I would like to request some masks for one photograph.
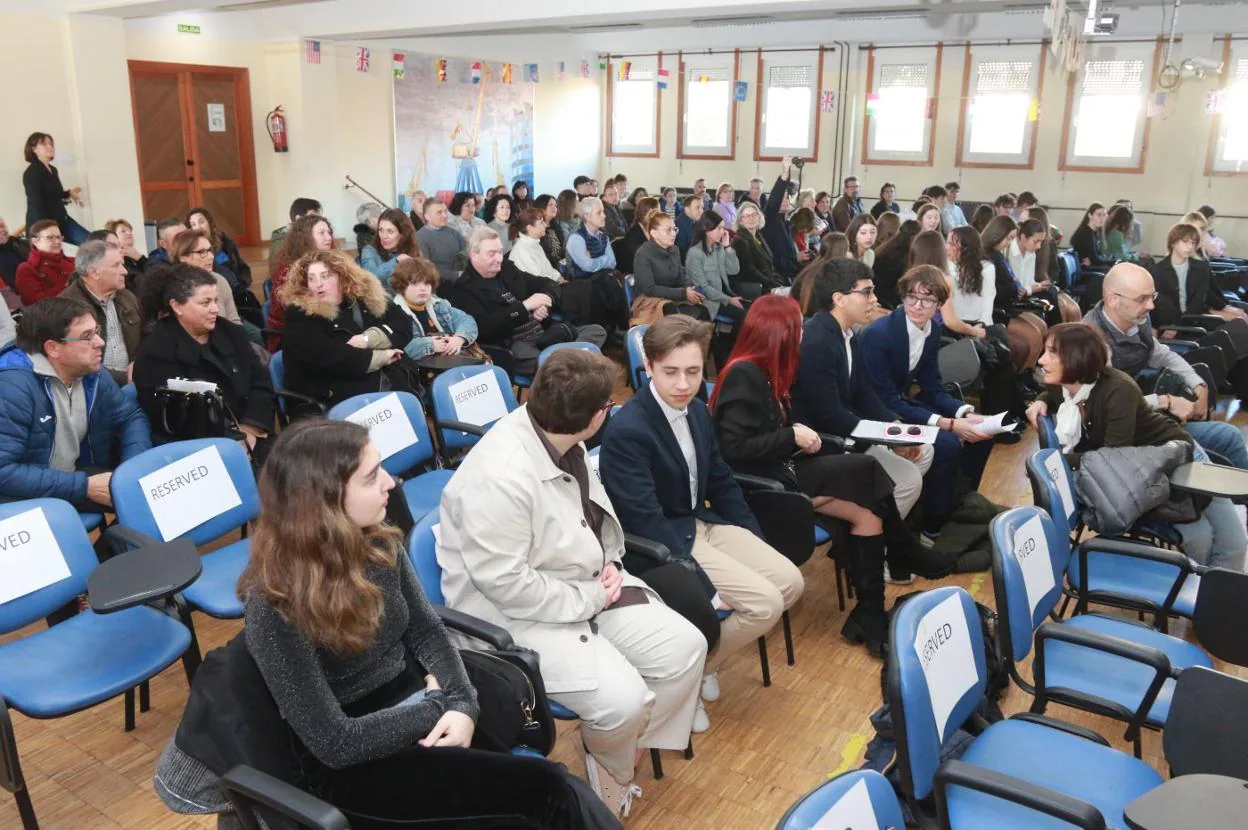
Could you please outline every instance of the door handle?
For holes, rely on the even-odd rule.
[[[194,166],[194,162],[195,163],[193,159],[187,159],[185,164],[189,167],[190,166]]]

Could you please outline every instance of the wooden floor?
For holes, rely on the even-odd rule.
[[[708,706],[712,730],[695,738],[696,759],[685,761],[680,753],[664,752],[665,779],[654,782],[647,763],[640,768],[637,782],[644,791],[626,824],[630,829],[743,830],[772,827],[791,802],[832,775],[857,767],[872,733],[868,717],[879,705],[880,662],[838,636],[845,615],[837,610],[832,562],[819,551],[804,568],[806,594],[792,612],[797,662],[787,667],[779,628],[769,638],[773,684],[762,687],[756,650],[750,647],[727,661],[721,672],[721,700]],[[187,696],[187,685],[179,663],[151,681],[153,710],[139,716],[134,732],[123,732],[121,699],[67,718],[39,722],[12,713],[21,761],[44,830],[126,828],[215,828],[215,818],[182,816],[168,812],[152,792],[152,777],[157,757],[175,729]],[[998,503],[1015,506],[1032,502],[1022,460],[1037,447],[1031,432],[1019,444],[995,448],[980,491]],[[889,589],[889,596],[937,585],[958,584],[986,605],[993,606],[990,574],[983,573]],[[241,630],[241,622],[224,622],[198,616],[195,621],[204,652],[224,644]],[[1129,752],[1119,723],[1052,706],[1049,713],[1092,727]],[[578,726],[563,723],[553,758],[584,774],[576,749]],[[0,790],[0,829],[20,827],[12,798]],[[1152,732],[1144,738],[1145,759],[1162,771],[1160,736]],[[1031,700],[1012,687],[1003,704],[1007,713],[1025,709]],[[0,638],[8,641],[35,628]],[[1175,633],[1187,635],[1181,623]]]

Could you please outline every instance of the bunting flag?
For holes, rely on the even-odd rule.
[[[360,47],[356,49],[356,65],[357,71],[364,73],[368,72],[370,68],[370,51],[368,48]]]
[[[562,82],[566,80],[566,63],[563,61],[559,61],[557,69],[557,77],[558,81]]]
[[[471,63],[470,72],[471,83],[475,85],[481,83],[483,72],[483,66],[481,62],[478,61]]]
[[[505,85],[512,85],[512,63],[504,63],[502,66],[502,83]]]
[[[606,70],[607,66],[607,60],[600,58],[598,66],[599,70],[602,71]]]
[[[1157,91],[1149,100],[1146,113],[1146,117],[1156,117],[1164,114],[1167,97],[1165,91]]]
[[[836,93],[831,90],[823,90],[821,94],[820,103],[821,112],[828,113],[834,111],[835,107]]]
[[[535,84],[539,83],[539,69],[537,63],[527,64],[527,78],[529,82]]]
[[[631,62],[626,60],[620,62],[619,66],[618,77],[619,81],[625,81],[630,79],[631,67]]]
[[[734,93],[733,97],[735,102],[745,102],[748,94],[748,82],[744,81],[736,81],[734,84]]]
[[[710,79],[708,74],[699,74],[698,78],[698,82],[703,84],[708,83]]]
[[[1222,111],[1223,89],[1214,89],[1207,92],[1205,102],[1205,112],[1208,114],[1217,114]]]
[[[1029,103],[1027,118],[1028,122],[1036,122],[1039,118],[1040,103],[1038,98],[1032,98]]]
[[[405,54],[396,52],[392,54],[392,65],[393,75],[395,79],[403,79],[405,76]]]
[[[435,62],[437,78],[440,83],[446,82],[447,78],[447,60],[444,58],[438,58]]]
[[[667,88],[670,78],[670,70],[663,68],[657,69],[656,84],[658,89],[662,90]]]
[[[867,97],[866,113],[870,116],[874,116],[880,99],[879,93],[872,92]]]
[[[305,58],[307,63],[312,64],[321,64],[321,44],[319,40],[307,40],[305,43]]]
[[[580,77],[587,80],[590,76],[590,66],[588,60],[580,60]]]

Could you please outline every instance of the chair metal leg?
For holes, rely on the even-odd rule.
[[[36,818],[32,802],[30,797],[29,790],[24,788],[14,794],[16,800],[19,816],[22,822],[22,826],[23,830],[39,830],[39,825]]]
[[[38,830],[38,826],[29,792],[23,777],[17,752],[15,735],[13,731],[7,703],[0,697],[0,787],[14,794],[23,830]]]
[[[684,752],[684,756],[686,760],[692,760],[694,757],[694,753],[692,736],[690,736],[689,742]]]
[[[144,713],[149,711],[151,707],[150,700],[150,688],[149,681],[145,680],[139,685],[139,712]]]
[[[652,748],[650,751],[650,755],[653,769],[653,776],[655,780],[660,780],[664,777],[659,749]]]
[[[782,625],[786,648],[787,664],[791,666],[795,665],[795,655],[789,610],[785,610],[782,615]]]
[[[834,567],[837,595],[839,610],[843,613],[846,609],[846,605],[844,591],[844,586],[842,569],[838,563],[834,563]]]
[[[135,693],[133,688],[128,688],[124,694],[124,731],[129,732],[135,730]]]
[[[1072,597],[1068,594],[1064,598],[1063,602],[1058,612],[1058,619],[1062,619],[1065,618]]]
[[[758,637],[758,644],[760,660],[764,688],[771,686],[771,680],[766,642],[765,637]]]

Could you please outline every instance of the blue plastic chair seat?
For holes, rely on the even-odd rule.
[[[182,592],[184,597],[194,608],[218,619],[237,619],[244,615],[244,605],[237,595],[238,580],[249,561],[251,539],[243,539],[202,555],[200,559],[202,570],[200,577]]]
[[[514,384],[515,385],[520,388],[526,388],[531,386],[532,380],[529,376],[514,375],[512,379]]]
[[[442,492],[454,474],[454,470],[440,469],[425,473],[403,482],[402,491],[413,520],[418,521],[431,512],[438,509]]]
[[[1107,553],[1089,555],[1088,563],[1089,591],[1103,591],[1148,600],[1161,607],[1167,597],[1177,574],[1177,569],[1167,564]],[[1193,616],[1201,577],[1196,574],[1189,574],[1174,603],[1173,614],[1188,618]],[[1077,562],[1073,560],[1067,576],[1077,590],[1082,590]]]
[[[1095,806],[1102,813],[1108,827],[1126,830],[1123,812],[1129,802],[1163,783],[1160,775],[1145,763],[1129,755],[1058,730],[1023,721],[1007,720],[992,725],[973,742],[961,760],[1055,790]],[[951,787],[947,798],[950,826],[970,828],[1010,828],[1014,830],[1069,830],[1071,825],[997,798],[958,787]]]
[[[553,717],[562,720],[576,720],[580,718],[577,715],[565,706],[548,697],[548,704]]]
[[[1051,640],[1045,643],[1045,686],[1077,690],[1121,705],[1133,712],[1138,708],[1154,676],[1151,667],[1103,652]],[[1190,666],[1212,667],[1212,661],[1199,647],[1142,625],[1094,614],[1071,617],[1064,625],[1152,647],[1165,653],[1176,673]],[[1174,679],[1167,679],[1164,683],[1146,718],[1148,724],[1159,727],[1165,725],[1175,685]]]
[[[814,527],[814,543],[816,546],[824,544],[830,541],[831,537],[827,530],[817,524]]]
[[[90,532],[100,527],[103,522],[103,515],[96,513],[78,513],[86,532]]]
[[[1133,532],[1143,536],[1154,537],[1172,545],[1181,545],[1183,540],[1181,534],[1173,523],[1148,519],[1140,522],[1132,528]]]
[[[181,657],[191,642],[191,630],[167,615],[145,606],[106,615],[85,611],[53,627],[0,647],[0,695],[22,714],[37,718],[50,718],[77,711],[113,697],[155,675]]]

